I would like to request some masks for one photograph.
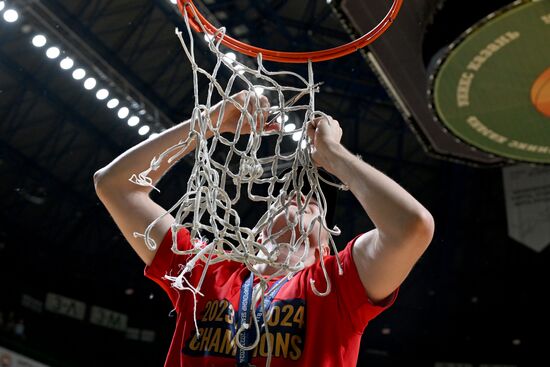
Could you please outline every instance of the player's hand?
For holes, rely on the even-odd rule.
[[[330,158],[331,148],[339,145],[342,137],[342,130],[338,121],[329,116],[325,117],[319,117],[315,118],[308,123],[307,132],[308,136],[311,140],[312,148],[311,154],[314,162],[317,166],[322,167],[330,171]]]
[[[269,113],[270,103],[266,96],[258,96],[256,93],[244,90],[230,97],[241,107],[239,108],[230,102],[226,102],[225,110],[221,128],[222,132],[236,133],[238,126],[238,122],[245,109],[250,114],[251,118],[245,117],[242,122],[240,134],[250,134],[252,130],[251,122],[255,118],[256,129],[259,131],[261,126],[264,125],[264,131],[272,131],[280,129],[280,124],[276,123],[267,124],[269,120]]]

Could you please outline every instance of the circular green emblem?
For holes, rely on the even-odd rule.
[[[550,0],[520,1],[491,15],[469,30],[449,48],[433,79],[433,107],[440,121],[457,137],[475,147],[487,152],[510,159],[538,163],[550,163]]]

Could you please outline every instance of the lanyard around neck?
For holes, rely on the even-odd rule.
[[[253,295],[253,290],[254,274],[252,273],[242,285],[241,289],[239,305],[239,309],[237,315],[237,330],[244,324],[247,323],[250,325],[251,308]],[[264,307],[259,306],[256,310],[256,321],[261,325],[263,318],[263,310],[268,311],[274,298],[283,285],[288,281],[288,277],[284,277],[276,282],[267,293],[268,293],[264,298]],[[249,366],[251,359],[251,351],[245,350],[238,348],[236,357],[237,359],[237,366]],[[239,335],[239,341],[240,345],[246,346],[250,345],[252,337],[250,327],[242,331]]]

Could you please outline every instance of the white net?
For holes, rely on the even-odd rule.
[[[209,35],[203,27],[209,49],[217,58],[211,73],[200,67],[195,60],[195,36],[189,26],[188,16],[192,15],[185,14],[187,37],[176,29],[176,33],[192,66],[194,89],[194,105],[189,136],[182,138],[181,142],[154,158],[149,169],[130,178],[135,184],[151,186],[150,172],[157,169],[163,161],[175,162],[191,144],[195,144],[195,163],[187,184],[187,191],[167,212],[176,217],[172,227],[174,252],[188,256],[189,260],[178,276],[168,277],[176,288],[200,294],[202,283],[211,264],[229,260],[242,263],[260,278],[263,291],[271,279],[284,275],[291,276],[302,269],[310,247],[310,235],[314,227],[327,232],[329,245],[337,252],[332,236],[340,233],[337,227],[329,228],[326,222],[327,201],[320,187],[320,176],[311,158],[311,145],[306,133],[308,121],[325,114],[315,110],[315,96],[320,86],[314,82],[312,64],[308,63],[308,75],[307,79],[294,72],[285,71],[271,72],[264,67],[261,56],[257,60],[257,67],[253,68],[235,60],[220,50],[221,40],[226,34],[222,27],[217,35]],[[238,210],[238,202],[246,199],[264,214],[251,226],[245,226]],[[240,111],[235,134],[222,134],[220,128],[227,106],[233,106]],[[176,245],[176,233],[186,227],[191,234],[193,248],[187,251],[179,251]],[[324,267],[322,247],[319,242],[319,252],[326,281],[326,288],[320,292],[310,279],[312,290],[322,297],[330,292],[330,280]],[[311,199],[319,205],[319,214],[307,223],[303,219],[305,210]],[[202,276],[199,284],[190,284],[187,276],[199,261],[206,266],[200,266]],[[269,97],[271,106],[267,120],[257,95],[261,90]],[[149,249],[155,249],[157,245],[150,237],[150,231],[161,218],[157,218],[142,235]],[[201,103],[199,95],[199,80],[205,78],[208,86],[206,99]],[[258,264],[264,264],[276,270],[267,277],[256,269]],[[218,100],[222,101],[220,112],[214,120],[210,112]],[[275,228],[274,219],[282,216],[286,219],[284,228]],[[296,200],[293,213],[289,209],[291,200],[303,194],[305,200]],[[273,130],[267,127],[276,122],[282,125],[280,129]],[[251,134],[241,134],[242,126],[247,126]],[[251,349],[257,341],[251,346],[238,346]],[[258,324],[254,317],[254,324],[257,330]],[[248,92],[238,94],[242,89]]]

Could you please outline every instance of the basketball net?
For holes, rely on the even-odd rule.
[[[194,84],[194,108],[190,122],[190,133],[177,144],[153,159],[150,168],[130,179],[133,183],[152,187],[152,180],[147,176],[164,162],[175,163],[191,144],[195,144],[195,163],[187,184],[187,191],[165,214],[172,213],[175,218],[172,228],[172,251],[189,259],[177,276],[165,276],[176,289],[193,291],[195,301],[210,265],[228,260],[242,263],[260,279],[260,286],[255,295],[261,300],[261,308],[269,280],[282,276],[291,277],[304,268],[304,260],[308,257],[309,237],[316,222],[320,231],[325,229],[333,254],[338,254],[332,235],[340,235],[338,227],[328,228],[325,218],[328,205],[319,184],[321,179],[311,157],[311,142],[306,133],[308,122],[325,114],[315,109],[315,95],[319,88],[314,82],[312,63],[308,63],[308,79],[289,71],[271,72],[264,67],[260,54],[257,59],[257,69],[231,59],[220,50],[221,41],[225,35],[225,28],[220,28],[215,36],[202,29],[208,40],[208,47],[217,60],[211,72],[200,67],[195,60],[195,34],[189,26],[189,16],[195,15],[184,12],[187,38],[176,28],[176,33],[191,64]],[[242,225],[239,213],[235,207],[244,191],[257,208],[266,211],[252,228]],[[229,137],[219,131],[226,107],[231,104],[241,112],[235,134]],[[258,99],[253,96],[260,87],[272,96],[269,121],[265,121]],[[331,283],[324,264],[323,251],[319,242],[320,262],[327,286],[321,291],[316,288],[314,280],[310,279],[312,290],[317,296],[325,296],[330,292]],[[176,243],[178,231],[184,228],[190,231],[192,248],[181,252]],[[252,345],[240,345],[238,335],[245,329],[253,325],[242,325],[234,339],[240,349],[251,350],[257,346],[260,336],[258,321],[252,311],[257,338]],[[318,203],[319,213],[307,226],[301,218],[312,198]],[[143,237],[147,247],[154,251],[158,246],[149,234],[162,216],[150,224],[143,234],[133,234]],[[207,78],[208,92],[205,102],[199,100],[199,78]],[[218,95],[223,101],[217,120],[213,121],[210,112]],[[285,214],[286,228],[275,231],[273,227],[275,216]],[[253,267],[258,264],[265,264],[277,271],[266,277]],[[187,277],[195,268],[202,272],[199,284],[191,284]],[[242,89],[249,90],[243,106],[231,96]],[[297,213],[290,215],[289,206],[292,199],[305,195],[305,201],[297,200]],[[291,115],[301,123],[302,127],[290,128],[285,119]],[[276,119],[281,125],[281,130],[269,131],[264,127]],[[293,142],[290,138],[296,133],[301,138],[289,153],[284,153]],[[290,242],[277,241],[281,235],[290,232]],[[227,83],[221,84],[219,73],[230,74]],[[245,124],[251,127],[250,135],[239,134]],[[305,182],[311,188],[303,193]],[[281,259],[281,249],[288,254]],[[339,273],[343,269],[338,258]],[[207,140],[207,131],[214,136]],[[284,80],[288,85],[282,85],[278,80]],[[249,109],[250,104],[256,104],[255,108]],[[276,185],[283,188],[276,192]]]

